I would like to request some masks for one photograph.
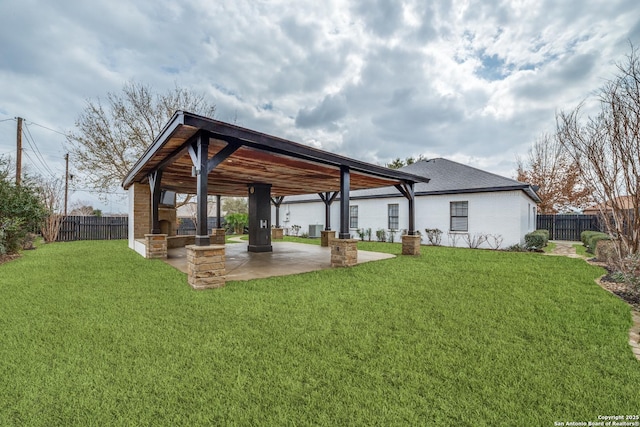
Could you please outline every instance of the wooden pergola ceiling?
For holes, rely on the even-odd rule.
[[[197,193],[197,179],[192,170],[195,165],[189,150],[199,132],[209,138],[208,159],[212,158],[230,144],[239,147],[208,174],[208,193],[226,196],[246,196],[248,185],[256,183],[272,184],[271,195],[275,197],[335,191],[340,191],[340,168],[347,166],[350,171],[350,186],[352,190],[390,186],[406,183],[428,182],[427,178],[374,165],[319,150],[303,145],[183,111],[178,111],[141,158],[136,163],[123,182],[124,189],[136,182],[147,182],[149,174],[162,169],[161,188],[183,193]]]

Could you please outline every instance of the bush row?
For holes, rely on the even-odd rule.
[[[549,236],[549,231],[545,229],[539,229],[525,235],[525,247],[530,250],[539,250],[546,246],[548,242]]]
[[[598,241],[603,240],[610,240],[610,236],[608,234],[596,231],[583,231],[581,234],[581,240],[585,247],[586,247],[586,251],[592,254],[596,254],[595,253],[596,246]]]

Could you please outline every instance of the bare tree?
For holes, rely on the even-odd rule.
[[[537,193],[541,200],[538,206],[539,213],[548,214],[569,211],[573,208],[583,209],[593,203],[592,190],[585,182],[578,166],[570,154],[560,142],[556,135],[545,134],[538,138],[530,149],[525,159],[517,158],[517,180],[531,184],[538,187]]]
[[[637,254],[640,247],[640,187],[640,60],[637,49],[631,46],[631,52],[623,63],[619,63],[617,75],[599,90],[599,100],[600,111],[596,116],[582,117],[583,103],[571,111],[558,113],[557,118],[558,139],[576,163],[583,177],[591,183],[596,201],[602,209],[602,215],[608,232],[616,238],[616,247],[620,258],[629,254]]]
[[[85,216],[93,216],[95,211],[93,207],[88,202],[84,201],[76,201],[71,205],[71,209],[70,215]]]
[[[74,166],[86,176],[87,185],[104,192],[115,189],[122,181],[135,162],[155,139],[176,110],[184,110],[210,117],[215,115],[215,105],[209,102],[204,94],[196,93],[183,88],[177,87],[162,94],[155,94],[150,86],[135,82],[130,82],[124,85],[120,93],[107,93],[106,105],[99,100],[87,100],[85,108],[76,121],[76,130],[68,135],[67,139],[70,144],[74,160]]]
[[[59,233],[60,227],[63,217],[62,213],[64,201],[64,180],[60,179],[46,179],[42,178],[38,180],[38,191],[42,203],[46,212],[46,216],[41,227],[41,232],[45,242],[49,243],[56,241]]]

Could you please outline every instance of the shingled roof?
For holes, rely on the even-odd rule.
[[[416,196],[447,194],[455,194],[519,190],[524,191],[534,202],[540,202],[539,198],[535,192],[535,188],[529,184],[525,183],[442,158],[435,158],[428,160],[420,161],[399,169],[401,171],[430,178],[430,183],[416,183],[414,188]],[[352,191],[349,199],[368,198],[395,197],[399,195],[397,190],[392,186],[372,189]],[[316,201],[318,196],[301,196],[299,197],[287,197],[285,201]]]

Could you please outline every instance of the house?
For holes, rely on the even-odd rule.
[[[627,195],[625,196],[620,196],[614,199],[615,202],[610,201],[589,207],[583,210],[583,214],[588,215],[599,215],[604,212],[611,212],[613,205],[624,210],[634,210],[634,197]]]
[[[504,248],[516,244],[524,244],[524,235],[536,229],[537,204],[540,200],[532,186],[521,182],[442,158],[420,161],[400,169],[401,171],[430,178],[430,182],[415,183],[415,228],[422,233],[422,243],[429,243],[425,229],[438,229],[442,231],[441,245],[464,247],[478,244],[484,248]],[[399,241],[402,231],[408,228],[408,205],[405,198],[393,187],[377,188],[350,192],[349,223],[351,236],[358,239],[363,230],[372,229],[371,240],[377,240],[376,233],[384,234],[387,240]],[[318,228],[324,228],[325,204],[316,193],[304,196],[285,197],[280,206],[281,227],[291,229],[295,225],[299,225],[304,233],[310,230],[314,234]],[[331,209],[331,224],[337,224],[339,216],[338,208]]]

